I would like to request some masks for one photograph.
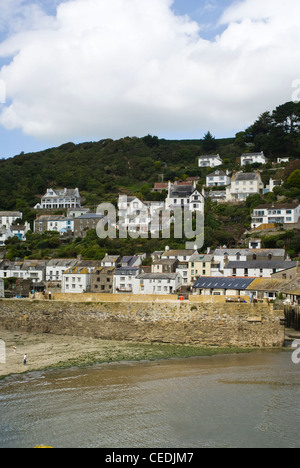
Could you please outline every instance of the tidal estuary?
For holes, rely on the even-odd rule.
[[[206,357],[165,361],[101,365],[81,369],[53,370],[9,377],[0,382],[0,448],[29,448],[43,444],[55,447],[82,448],[210,448],[219,447],[299,448],[300,402],[300,366],[292,363],[290,351],[259,351],[249,354]]]

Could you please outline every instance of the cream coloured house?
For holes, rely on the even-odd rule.
[[[231,185],[227,188],[226,193],[226,201],[231,202],[242,202],[246,200],[250,195],[259,194],[263,194],[264,189],[264,185],[262,181],[261,176],[259,171],[252,173],[236,173],[232,176],[231,181]]]

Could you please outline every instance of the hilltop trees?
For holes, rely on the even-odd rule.
[[[264,151],[269,158],[274,159],[278,156],[284,155],[300,157],[300,103],[289,102],[277,107],[272,113],[268,112],[261,114],[254,124],[247,129],[245,133],[245,139],[249,142],[254,143],[256,151]]]

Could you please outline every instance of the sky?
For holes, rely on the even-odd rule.
[[[300,88],[300,0],[171,0],[1,0],[0,35],[0,158],[11,157],[22,152],[34,152],[72,141],[76,143],[111,138],[116,139],[128,136],[143,136],[150,134],[168,139],[201,138],[208,130],[218,138],[233,136],[253,123],[260,114],[292,99],[295,82]]]

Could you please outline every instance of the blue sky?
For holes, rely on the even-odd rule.
[[[188,15],[204,27],[201,31],[202,37],[213,40],[216,34],[224,28],[218,29],[216,26],[218,19],[227,5],[231,4],[231,0],[214,1],[190,0],[175,0],[172,8],[175,13],[179,15]],[[31,136],[25,135],[21,129],[8,130],[0,125],[0,158],[10,157],[18,154],[23,151],[26,153],[38,151],[52,146],[51,140],[40,140]],[[43,0],[42,4],[46,12],[55,16],[56,8],[56,2],[51,0]],[[12,58],[0,58],[0,67],[9,63]],[[0,41],[7,37],[7,30],[0,33]],[[173,135],[169,136],[176,138],[177,134],[175,131]],[[180,132],[178,132],[178,136],[180,138]],[[3,105],[0,104],[0,110]],[[25,4],[30,2],[25,2]]]
[[[209,130],[217,137],[231,136],[247,127],[262,113],[290,100],[292,83],[300,77],[300,0],[238,0],[174,0],[170,11],[170,0],[65,0],[1,0],[0,35],[0,158],[11,157],[22,152],[34,152],[70,141],[78,142],[130,136],[141,136],[151,133],[163,138],[200,138]],[[1,104],[1,83],[6,85],[6,102]]]

